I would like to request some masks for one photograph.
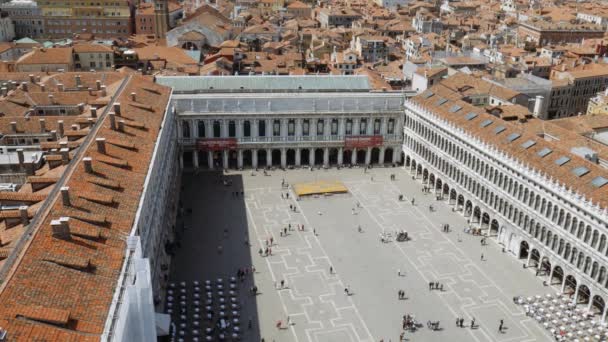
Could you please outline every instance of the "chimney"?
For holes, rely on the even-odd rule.
[[[55,103],[56,105],[54,98],[55,97],[51,94],[48,94],[48,97],[50,104],[54,105]]]
[[[66,141],[63,141],[59,142],[59,148],[60,150],[64,148],[68,148],[68,142]],[[56,152],[56,148],[54,151]]]
[[[10,122],[10,132],[14,134],[17,133],[17,124],[14,120],[13,122]]]
[[[57,84],[58,90],[61,92],[65,91],[63,90],[65,89],[63,84],[62,83],[58,83],[60,84]]]
[[[41,133],[45,133],[46,131],[45,119],[39,119],[40,131]]]
[[[115,114],[118,116],[121,116],[121,104],[119,102],[115,102],[113,106]]]
[[[1,87],[0,89],[0,93],[2,96],[6,96],[8,92],[8,88],[6,87]]]
[[[62,202],[64,207],[69,207],[71,206],[69,192],[69,187],[65,186],[66,187],[61,187],[60,192],[61,190]]]
[[[19,208],[20,218],[21,216],[21,221],[24,226],[29,224],[29,220],[28,211],[27,212],[28,207],[26,206],[20,206]]]
[[[51,223],[52,230],[53,236],[58,237],[56,238],[66,239],[70,237],[69,226],[69,218],[65,217],[62,217],[58,220],[52,220]]]
[[[64,136],[64,124],[63,120],[60,120],[57,122],[58,126],[57,131],[58,135],[60,138]]]
[[[72,124],[71,126],[71,130],[74,131],[75,131],[79,130],[79,126],[76,124]]]
[[[93,96],[94,95],[93,90],[93,89],[94,88],[90,87],[87,89],[90,96]]]
[[[82,113],[84,112],[85,107],[85,103],[79,103],[78,106],[79,112]]]
[[[101,90],[101,82],[100,80],[96,80],[96,90]]]
[[[81,84],[81,77],[80,75],[76,75],[75,78],[76,85],[78,88]]]
[[[106,149],[105,145],[106,139],[104,138],[96,138],[97,149],[99,153],[106,154]]]
[[[28,76],[31,83],[35,83],[35,78],[34,74],[29,74]]]
[[[77,90],[80,91],[82,91],[84,88],[85,87],[81,84],[77,86]]]
[[[118,125],[118,130],[122,132],[124,132],[125,122],[124,120],[119,120]]]
[[[28,92],[28,84],[27,82],[23,82],[21,83],[22,89],[24,92]]]
[[[69,148],[61,148],[60,151],[62,159],[62,164],[65,165],[69,164]]]
[[[44,92],[46,91],[46,87],[43,83],[41,86],[41,91]]]
[[[91,117],[96,118],[97,116],[97,109],[95,107],[91,107],[90,111],[91,115]]]
[[[540,117],[543,106],[543,103],[544,97],[540,95],[537,95],[536,98],[534,105],[533,115],[536,117]]]
[[[131,100],[131,101],[135,102],[137,101],[136,98],[136,94],[135,92],[131,92],[130,96]]]
[[[92,162],[92,158],[90,157],[84,157],[83,160],[85,171],[85,172],[90,174],[93,173]]]
[[[109,112],[108,115],[110,119],[110,123],[111,127],[112,130],[116,130],[116,122],[115,113],[113,112]]]
[[[101,88],[101,96],[103,97],[107,96],[107,90],[105,85],[102,85]]]
[[[36,82],[39,83],[41,82],[41,76],[36,76]]]

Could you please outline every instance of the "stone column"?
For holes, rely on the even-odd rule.
[[[315,163],[315,150],[314,148],[310,148],[309,157],[310,164],[312,167]]]
[[[386,117],[382,117],[381,120],[380,134],[382,135],[386,135],[387,133],[387,122],[388,118]]]
[[[301,167],[301,150],[300,148],[296,148],[295,153],[295,165],[299,167],[300,165]]]
[[[302,134],[302,120],[301,118],[297,118],[296,120],[296,124],[295,133],[296,140],[301,140]],[[297,151],[296,153],[298,153]]]
[[[206,138],[213,138],[213,124],[214,120],[205,120],[206,127],[205,125],[206,133]]]
[[[250,121],[251,133],[251,137],[253,138],[257,138],[258,136],[259,131],[258,120],[256,119]]]
[[[368,147],[366,151],[365,161],[365,165],[369,165],[371,161],[371,147]]]
[[[367,121],[366,134],[369,135],[373,135],[374,121],[375,120],[373,117],[369,117],[368,119],[367,117]]]
[[[280,136],[283,137],[287,137],[288,135],[288,123],[289,119],[281,119],[280,130]]]
[[[284,169],[287,165],[286,154],[286,148],[282,148],[281,151],[281,165]]]
[[[607,305],[602,314],[602,319],[601,321],[602,323],[605,322],[608,309],[608,307]]]
[[[229,120],[225,119],[224,119],[222,120],[221,121],[221,137],[228,137],[228,124]]]
[[[338,156],[337,161],[338,159],[338,165],[343,165],[343,147],[339,147],[338,150]]]
[[[401,153],[402,151],[400,147],[399,146],[395,146],[393,149],[393,155],[392,162],[395,163],[400,163],[401,161]]]
[[[228,169],[229,165],[228,158],[229,157],[228,150],[223,150],[222,153],[223,168],[226,169]]]
[[[198,150],[195,149],[193,152],[193,165],[195,169],[198,169],[199,167],[199,161],[198,154]]]
[[[353,119],[352,128],[352,135],[357,136],[355,135],[360,135],[360,118],[357,117]]]
[[[309,120],[309,134],[311,137],[315,137],[317,133],[316,134],[317,128],[317,119],[315,118]],[[315,139],[316,141],[316,138]]]
[[[533,248],[531,245],[529,246],[528,257],[526,263],[526,267],[529,267],[531,258],[531,252]],[[465,202],[465,207],[466,205],[466,200]],[[462,211],[465,212],[466,208],[465,210]]]
[[[266,154],[267,154],[266,158],[267,162],[267,166],[272,166],[272,150],[270,149],[266,149]]]
[[[273,125],[273,120],[271,119],[266,119],[266,137],[270,137],[271,138],[267,141],[272,141],[272,137],[274,136]]]
[[[577,304],[579,292],[580,282],[581,281],[577,280],[577,283],[573,300],[573,304]],[[591,298],[590,299],[591,301]]]
[[[254,169],[258,167],[258,150],[256,149],[252,149],[252,166]]]
[[[351,164],[353,164],[353,165],[357,163],[357,149],[355,148],[353,148],[351,152]]]
[[[214,169],[213,160],[213,152],[211,151],[207,151],[207,155],[208,167],[210,169]]]
[[[330,136],[331,134],[331,125],[332,119],[327,117],[323,119],[324,121],[324,136]]]
[[[237,168],[243,168],[243,150],[239,149],[238,151],[237,149]]]
[[[380,165],[384,164],[385,150],[386,148],[383,146],[382,145],[379,149],[379,163]]]
[[[324,148],[323,161],[323,165],[326,167],[330,166],[329,165],[329,148],[325,147],[327,148]]]
[[[239,139],[243,137],[244,135],[243,126],[243,120],[240,119],[236,121],[236,138]]]
[[[346,119],[343,117],[342,117],[339,119],[338,134],[340,137],[344,137],[345,135],[345,129]]]

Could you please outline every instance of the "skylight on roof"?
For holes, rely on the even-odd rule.
[[[527,149],[535,145],[537,143],[533,140],[528,140],[521,145],[524,149]]]
[[[493,123],[493,121],[489,119],[484,120],[480,125],[483,129],[484,128],[488,126]]]
[[[587,168],[583,166],[578,166],[580,167],[574,167],[576,168],[572,169],[572,173],[578,177],[581,177],[585,175],[591,171]]]
[[[507,137],[507,140],[510,142],[512,142],[516,140],[520,137],[521,137],[521,134],[517,133],[513,133],[511,134]]]
[[[494,131],[495,134],[499,134],[507,129],[506,128],[505,126],[499,126],[495,128]]]
[[[546,147],[542,149],[536,154],[542,158],[552,153],[552,150],[548,148],[547,149]]]
[[[465,117],[465,119],[469,121],[473,119],[478,116],[478,114],[473,112],[468,113]]]
[[[435,94],[431,91],[429,91],[422,95],[423,96],[423,98],[427,99],[433,96]]]
[[[455,113],[462,109],[462,107],[458,105],[454,105],[448,110],[452,113]]]
[[[594,178],[591,182],[592,185],[597,188],[600,188],[608,183],[608,179],[605,178],[601,176],[597,176],[599,177]]]
[[[565,164],[570,161],[570,158],[565,156],[563,156],[556,160],[555,163],[556,165],[561,166]]]
[[[444,103],[448,102],[448,100],[444,98],[441,98],[437,100],[436,103],[437,106],[443,105]]]

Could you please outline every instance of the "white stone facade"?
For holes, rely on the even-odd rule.
[[[539,275],[565,293],[572,293],[573,302],[583,303],[605,320],[608,277],[606,262],[608,250],[607,236],[608,214],[579,194],[575,194],[546,176],[528,167],[521,161],[505,154],[416,104],[408,102],[406,106],[403,149],[406,169],[416,177],[420,177],[438,194],[442,194],[451,206],[469,219],[473,228],[480,228],[483,235],[495,236],[507,252],[522,260],[524,267],[535,267]]]
[[[291,94],[240,94],[237,100],[233,93],[225,96],[213,95],[174,95],[173,100],[178,114],[180,127],[178,135],[183,148],[182,161],[185,168],[254,168],[272,166],[282,167],[316,165],[322,166],[358,164],[391,164],[400,162],[401,131],[397,128],[402,125],[402,95],[398,93],[295,93]],[[234,147],[222,150],[206,151],[197,148],[197,140],[233,139]],[[362,147],[349,147],[347,141],[357,138],[381,139],[372,146]]]

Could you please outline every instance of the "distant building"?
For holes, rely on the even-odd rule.
[[[99,0],[95,3],[89,2],[83,2],[75,0],[58,1],[52,0],[41,0],[37,3],[41,10],[41,14],[46,20],[45,36],[52,38],[62,38],[71,37],[75,34],[82,33],[90,33],[94,35],[98,38],[109,38],[128,37],[133,33],[131,19],[131,8],[130,1],[126,0]]]
[[[386,42],[387,37],[377,36],[372,36],[364,35],[353,38],[353,43],[352,45],[355,52],[366,62],[370,62],[372,63],[386,60],[388,58],[389,48]]]
[[[608,27],[608,12],[605,8],[601,9],[596,7],[593,11],[582,10],[577,13],[576,18],[580,20],[602,26],[604,28]]]
[[[333,9],[325,8],[320,10],[318,14],[317,19],[323,28],[334,27],[351,27],[353,22],[362,18],[362,15],[358,12],[351,9]]]
[[[0,4],[0,10],[8,14],[8,17],[12,20],[14,27],[14,33],[16,38],[30,37],[35,38],[45,35],[44,20],[41,15],[41,11],[36,2],[29,0],[13,0],[11,1]]]
[[[400,7],[405,7],[412,1],[408,0],[374,0],[374,2],[380,6],[385,8],[394,10]]]
[[[601,26],[590,24],[550,23],[552,22],[537,21],[535,22],[529,21],[519,23],[518,32],[520,38],[527,42],[536,44],[538,46],[543,46],[552,44],[571,43],[579,43],[584,39],[603,38],[605,30]]]
[[[22,56],[16,63],[16,71],[23,72],[35,72],[58,71],[62,70],[67,71],[71,71],[74,64],[73,55],[72,56],[73,50],[70,46],[65,48],[42,48],[36,49]]]
[[[312,10],[311,6],[300,1],[294,1],[287,6],[287,13],[297,18],[311,18]]]
[[[112,48],[101,44],[78,44],[73,47],[74,61],[74,70],[111,70],[114,64],[114,54]]]
[[[14,24],[12,18],[9,17],[7,13],[0,13],[0,42],[6,42],[11,41],[16,37],[15,33]]]
[[[412,89],[418,93],[425,91],[428,88],[440,82],[443,77],[447,76],[447,68],[443,67],[424,67],[422,68],[418,68],[413,74],[412,85]]]
[[[603,93],[600,93],[590,99],[589,102],[586,114],[589,115],[608,115],[608,91],[604,91]]]

